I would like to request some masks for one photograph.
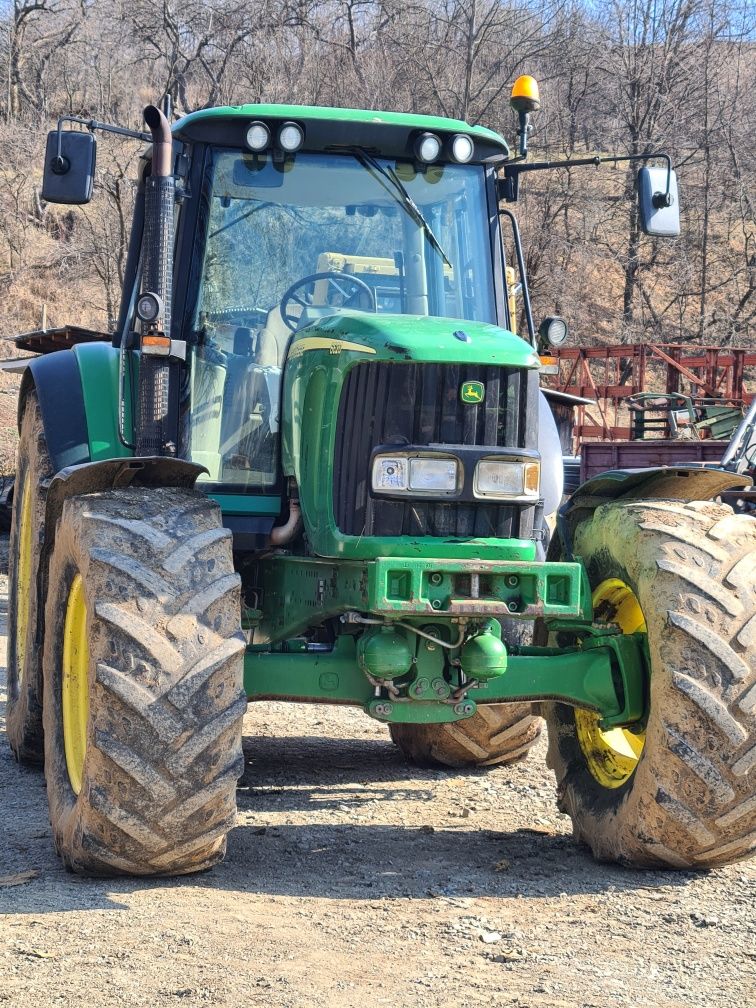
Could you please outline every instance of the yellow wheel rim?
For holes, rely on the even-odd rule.
[[[576,709],[574,713],[578,741],[584,756],[589,770],[598,783],[607,788],[617,788],[623,785],[633,774],[638,764],[645,742],[645,729],[634,730],[618,727],[604,731],[599,727],[600,715],[594,712]],[[616,623],[624,634],[646,632],[646,623],[639,603],[632,589],[622,579],[610,578],[602,581],[594,591],[592,597],[595,619],[600,622]]]
[[[87,611],[81,575],[76,574],[70,589],[67,603],[64,628],[62,683],[62,712],[64,743],[66,762],[71,787],[76,794],[80,793],[82,784],[89,708],[88,673],[89,661],[89,651],[87,635]]]
[[[32,557],[32,506],[30,488],[30,478],[28,472],[22,485],[21,510],[17,552],[16,589],[15,601],[16,609],[16,661],[18,686],[23,680],[29,615]]]

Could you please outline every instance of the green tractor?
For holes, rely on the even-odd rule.
[[[756,842],[755,523],[712,501],[720,491],[750,482],[738,474],[681,467],[597,476],[562,505],[562,457],[556,426],[539,382],[539,337],[534,328],[514,203],[522,173],[556,166],[527,160],[528,117],[539,101],[533,78],[520,78],[512,95],[520,120],[518,152],[488,128],[422,115],[274,105],[208,108],[169,124],[170,109],[146,108],[143,154],[119,322],[114,337],[39,356],[25,369],[19,399],[20,448],[11,532],[8,736],[20,761],[44,762],[54,843],[67,868],[82,874],[165,875],[203,870],[221,859],[236,813],[236,782],[242,771],[242,720],[250,700],[275,700],[352,705],[384,724],[407,757],[425,764],[485,766],[524,757],[546,721],[561,805],[597,858],[642,866],[708,868],[748,856]],[[48,138],[42,196],[49,201],[84,204],[92,197],[96,129],[127,130],[72,118],[86,129],[58,127]],[[640,168],[640,214],[649,234],[677,234],[676,180],[667,166]],[[557,342],[567,331],[561,319],[546,319],[540,337]],[[525,338],[515,335],[518,287],[527,327]],[[502,220],[515,263],[505,262]],[[555,165],[600,163],[599,156]]]

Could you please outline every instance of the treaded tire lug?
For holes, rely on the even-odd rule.
[[[44,759],[44,747],[42,713],[42,681],[41,642],[44,614],[37,593],[37,575],[43,540],[46,498],[46,488],[43,484],[52,474],[52,466],[47,449],[41,413],[35,391],[31,390],[27,395],[20,431],[9,546],[8,675],[8,697],[6,719],[6,733],[10,745],[19,763],[40,766]],[[28,474],[28,491],[31,495],[32,546],[28,581],[30,587],[23,669],[19,669],[16,593],[19,561],[18,556],[22,503]]]
[[[688,869],[712,868],[749,857],[756,845],[756,521],[719,504],[654,501],[604,504],[576,528],[574,552],[585,561],[592,586],[607,577],[619,577],[633,589],[646,619],[651,660],[650,705],[645,746],[633,776],[619,788],[603,788],[590,774],[576,737],[574,713],[563,704],[542,705],[549,732],[548,762],[556,774],[560,808],[571,816],[576,839],[589,845],[596,859],[642,866]],[[557,559],[558,551],[553,545],[549,559]]]
[[[543,720],[534,714],[530,703],[480,705],[474,715],[461,721],[448,724],[390,724],[390,736],[407,759],[421,766],[478,767],[517,762],[524,759],[541,734]]]
[[[199,493],[172,488],[130,488],[69,499],[64,505],[51,561],[44,656],[46,775],[52,829],[64,864],[81,875],[173,875],[205,870],[222,859],[236,812],[236,781],[242,772],[241,727],[247,701],[242,689],[244,639],[240,626],[240,583],[232,564],[230,533],[222,529],[219,507]],[[82,788],[77,796],[71,788],[66,762],[62,720],[61,679],[64,624],[69,588],[76,573],[81,575],[86,599],[89,646],[89,711]]]

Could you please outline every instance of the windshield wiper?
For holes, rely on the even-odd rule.
[[[385,167],[372,156],[361,148],[353,147],[348,150],[358,161],[390,183],[390,187],[379,179],[388,193],[404,207],[413,219],[422,229],[429,243],[441,257],[447,266],[453,267],[443,248],[425,217],[394,170]]]

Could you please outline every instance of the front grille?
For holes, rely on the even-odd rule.
[[[426,445],[437,444],[521,448],[537,448],[537,372],[496,366],[369,362],[355,365],[347,375],[340,400],[334,462],[334,509],[337,527],[346,535],[425,536],[530,537],[535,509],[531,506],[444,502],[376,500],[370,496],[370,456],[377,445]],[[460,386],[467,381],[481,381],[485,387],[485,401],[479,406],[463,404],[460,399]]]

